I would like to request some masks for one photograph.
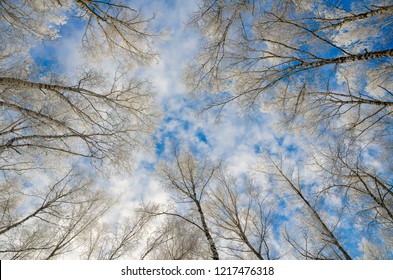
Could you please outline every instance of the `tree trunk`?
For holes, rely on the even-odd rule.
[[[209,244],[212,257],[213,260],[220,260],[219,255],[213,239],[210,233],[209,229],[207,225],[203,211],[199,201],[195,199],[195,203],[197,207],[198,212],[200,216],[201,221],[203,230],[207,240]]]

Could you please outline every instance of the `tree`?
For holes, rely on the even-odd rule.
[[[154,17],[148,18],[144,18],[139,11],[129,6],[124,1],[111,2],[98,1],[90,0],[75,0],[76,8],[81,17],[87,19],[87,23],[83,38],[83,45],[87,50],[88,54],[92,54],[96,56],[98,51],[100,56],[110,53],[117,62],[124,63],[129,67],[134,68],[135,62],[144,64],[148,63],[157,58],[157,54],[152,51],[152,39],[158,36],[148,29],[148,24]],[[125,54],[131,56],[125,62],[122,58]]]
[[[80,20],[81,27],[85,28],[82,40],[83,52],[91,58],[95,57],[99,59],[109,54],[117,61],[134,68],[137,63],[148,63],[157,56],[152,50],[152,39],[158,36],[149,30],[148,24],[153,18],[144,18],[141,12],[131,7],[123,1],[69,0],[51,0],[47,1],[41,0],[33,1],[16,0],[18,1],[2,1],[0,6],[2,35],[1,40],[3,44],[0,58],[6,62],[21,54],[26,54],[33,45],[46,41],[58,39],[59,33],[59,28],[66,23],[70,16]],[[129,56],[127,60],[123,60],[124,55]]]
[[[210,251],[205,236],[202,231],[190,229],[190,224],[187,217],[180,218],[177,216],[167,214],[164,220],[160,221],[158,229],[154,230],[148,239],[143,253],[140,259],[151,259],[174,260],[206,259],[210,258]],[[150,209],[150,214],[154,213]]]
[[[269,244],[272,242],[271,231],[274,221],[274,205],[269,196],[269,191],[257,186],[247,175],[243,180],[232,177],[222,163],[214,163],[205,158],[201,160],[189,152],[180,151],[174,147],[172,153],[173,163],[162,162],[158,170],[158,175],[161,179],[164,187],[168,189],[172,197],[173,202],[168,205],[145,206],[145,212],[155,217],[166,217],[159,222],[162,226],[153,232],[144,255],[151,258],[188,259],[205,259],[209,254],[212,259],[222,258],[221,254],[240,259],[266,259],[279,258],[279,252]]]
[[[146,217],[137,215],[116,225],[105,226],[101,220],[113,203],[112,197],[95,186],[96,182],[85,177],[94,177],[91,164],[101,171],[114,167],[127,169],[130,164],[130,155],[136,147],[145,146],[159,116],[149,82],[136,79],[133,72],[137,66],[146,66],[157,57],[152,47],[153,39],[158,35],[150,31],[149,23],[153,18],[146,18],[140,10],[134,9],[122,1],[68,0],[31,1],[0,1],[0,205],[0,253],[4,258],[17,259],[55,259],[69,254],[73,257],[115,259],[124,256],[135,245],[147,221]],[[69,21],[84,30],[79,47],[84,57],[82,65],[70,74],[50,63],[36,62],[29,52],[34,46],[58,40],[63,26]],[[107,74],[101,69],[105,63],[113,66],[117,71]],[[30,182],[38,176],[41,182]]]
[[[92,228],[85,236],[85,242],[83,246],[85,248],[81,252],[81,258],[84,259],[107,260],[114,260],[124,258],[134,258],[137,256],[133,255],[132,256],[133,250],[137,249],[140,244],[141,239],[146,230],[150,217],[142,212],[134,212],[133,216],[124,218],[116,223],[102,223]]]
[[[62,178],[46,185],[24,187],[14,181],[6,182],[1,185],[1,213],[0,236],[0,251],[2,258],[13,259],[50,259],[57,258],[69,252],[74,252],[83,242],[83,235],[101,219],[104,214],[111,206],[111,201],[106,193],[94,187],[92,180],[84,178],[83,173],[72,169]]]
[[[175,200],[178,205],[190,205],[189,209],[177,209],[182,212],[159,211],[149,212],[153,215],[165,215],[177,217],[185,221],[192,227],[201,231],[204,235],[210,251],[211,258],[215,260],[219,260],[219,255],[217,247],[212,235],[212,231],[208,223],[208,219],[204,204],[206,193],[214,174],[219,169],[219,164],[210,163],[207,159],[200,161],[189,152],[184,153],[180,153],[175,146],[172,153],[174,161],[171,165],[163,161],[159,168],[158,173],[165,187],[172,191],[175,197]]]
[[[105,158],[110,158],[112,163],[116,163],[120,157],[139,144],[146,142],[143,138],[151,132],[158,114],[153,101],[153,95],[148,82],[137,80],[125,72],[124,67],[120,64],[116,73],[109,75],[102,73],[91,64],[91,60],[86,60],[81,70],[73,76],[63,75],[50,68],[35,74],[37,67],[31,59],[26,58],[31,47],[46,40],[55,40],[59,31],[59,26],[67,21],[66,13],[70,13],[81,20],[86,28],[82,41],[82,49],[99,61],[104,59],[102,52],[111,53],[115,60],[135,65],[147,62],[155,56],[150,49],[152,36],[147,29],[148,19],[143,19],[139,12],[121,3],[96,1],[2,1],[0,12],[2,16],[1,27],[4,31],[0,40],[7,42],[0,55],[0,116],[1,120],[0,135],[1,170],[16,170],[38,167],[30,164],[37,160],[38,155],[85,157],[100,161]]]
[[[135,211],[126,217],[122,217],[118,222],[107,221],[106,214],[114,207],[116,200],[111,194],[100,189],[94,180],[85,176],[86,171],[82,171],[75,168],[67,173],[62,179],[47,183],[49,185],[40,184],[26,187],[14,181],[2,185],[0,191],[1,196],[0,207],[0,256],[7,259],[58,259],[64,257],[71,257],[75,259],[86,259],[113,260],[126,257],[135,258],[132,254],[139,246],[151,217],[142,211]]]
[[[351,218],[358,228],[362,228],[363,241],[365,244],[365,254],[372,255],[372,258],[388,258],[392,246],[391,241],[393,234],[393,196],[391,180],[392,168],[391,161],[387,158],[383,159],[385,166],[378,166],[378,162],[361,160],[365,153],[359,149],[359,147],[350,146],[340,143],[335,146],[331,146],[314,154],[314,159],[320,170],[320,176],[324,178],[325,182],[325,187],[321,190],[320,195],[325,196],[332,195],[344,198],[346,211],[351,213]]]
[[[100,76],[88,71],[78,82],[76,86],[68,86],[58,83],[35,82],[13,78],[0,78],[1,94],[0,106],[2,110],[1,141],[0,149],[2,157],[2,170],[31,167],[32,162],[37,155],[52,154],[62,157],[68,156],[89,158],[100,161],[108,157],[113,164],[120,160],[122,156],[138,144],[143,143],[143,135],[147,135],[153,127],[155,114],[152,95],[145,82],[130,81],[126,84],[117,84],[122,77],[116,77],[113,83],[105,88]],[[33,159],[29,160],[29,154]]]
[[[266,190],[257,186],[249,177],[237,179],[229,175],[225,169],[221,168],[218,173],[217,178],[217,187],[209,193],[210,199],[209,214],[217,232],[216,235],[226,243],[225,248],[229,249],[229,254],[241,259],[256,258],[262,260],[275,258],[279,257],[269,244],[271,241],[271,230],[275,218],[274,203],[268,199],[269,193],[265,193]]]
[[[377,223],[393,225],[393,217],[392,208],[393,196],[390,172],[391,166],[387,166],[386,170],[382,169],[377,171],[368,164],[359,159],[360,152],[354,147],[349,147],[337,145],[336,147],[331,147],[330,153],[319,152],[319,157],[323,164],[319,162],[320,167],[327,175],[330,180],[329,188],[342,187],[347,188],[351,196],[357,196],[357,200],[362,204],[364,208],[363,212],[372,211],[373,222]]]
[[[332,217],[326,219],[320,212],[324,209],[319,205],[320,200],[319,196],[314,195],[313,191],[307,193],[305,183],[298,175],[294,178],[283,170],[282,162],[278,163],[269,156],[268,159],[271,163],[274,169],[270,172],[262,169],[262,172],[267,172],[272,176],[274,181],[285,188],[294,195],[295,199],[292,203],[300,203],[300,218],[296,219],[303,224],[297,231],[302,233],[303,242],[299,241],[299,235],[294,233],[293,236],[285,229],[284,237],[295,250],[295,254],[299,254],[300,258],[311,259],[342,259],[351,260],[352,258],[343,242],[337,235],[336,231],[339,230],[340,217],[341,215],[339,211],[334,211],[334,215],[339,217],[337,221]]]
[[[391,60],[393,53],[388,39],[392,26],[388,24],[393,8],[388,1],[357,1],[352,3],[342,2],[334,3],[323,1],[297,1],[293,0],[269,1],[211,1],[202,1],[200,9],[191,20],[190,24],[197,27],[204,36],[200,53],[190,68],[187,78],[192,90],[201,91],[230,92],[226,95],[219,94],[208,107],[221,107],[228,103],[236,100],[244,109],[258,107],[283,110],[286,121],[297,122],[305,127],[314,128],[319,132],[329,126],[337,127],[353,132],[357,138],[367,131],[387,136],[391,134],[391,118],[393,101],[390,87],[392,74]]]
[[[392,76],[391,21],[393,7],[389,1],[338,1],[334,2],[293,0],[267,1],[221,1],[207,0],[201,2],[200,8],[188,23],[202,34],[200,50],[188,69],[186,80],[193,94],[203,93],[214,94],[211,103],[206,105],[206,110],[217,108],[218,115],[228,103],[237,102],[244,112],[250,110],[271,114],[273,121],[278,120],[277,133],[295,134],[302,141],[288,160],[276,160],[276,151],[266,149],[269,158],[262,168],[268,175],[271,191],[285,207],[289,207],[296,217],[285,212],[284,218],[289,220],[274,225],[284,230],[280,238],[290,244],[295,258],[329,259],[333,258],[348,259],[358,257],[352,241],[345,238],[345,225],[353,230],[354,239],[359,240],[364,252],[363,258],[387,258],[391,242],[391,205],[392,105]],[[301,154],[300,158],[293,159],[294,154]],[[276,190],[282,190],[285,195],[278,194]]]

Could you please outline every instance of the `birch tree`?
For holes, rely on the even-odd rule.
[[[357,137],[368,131],[385,135],[391,132],[392,96],[392,75],[391,60],[393,53],[389,39],[391,32],[391,18],[393,7],[389,1],[354,1],[345,6],[343,2],[334,3],[322,1],[299,1],[283,0],[281,1],[202,1],[199,10],[190,21],[191,26],[196,26],[203,36],[200,52],[189,70],[188,81],[193,91],[213,91],[217,93],[228,92],[227,96],[220,93],[207,108],[224,106],[229,102],[236,101],[245,109],[260,108],[264,111],[280,109],[284,112],[286,121],[296,122],[306,127],[320,130],[329,126],[355,132]]]
[[[114,223],[110,222],[101,222],[97,225],[89,230],[84,236],[85,243],[82,246],[83,248],[80,253],[80,257],[83,259],[91,260],[111,260],[136,258],[135,251],[138,249],[142,242],[141,241],[151,218],[145,213],[135,211],[131,216],[123,218],[118,222]]]
[[[349,194],[353,197],[357,197],[356,201],[362,205],[364,213],[370,211],[373,223],[378,223],[392,226],[393,222],[392,207],[392,203],[393,195],[391,181],[391,167],[389,161],[386,162],[387,166],[378,170],[374,169],[371,163],[364,162],[359,157],[359,152],[357,148],[337,145],[336,147],[330,147],[330,153],[324,152],[320,152],[319,157],[320,161],[318,163],[320,167],[325,173],[329,181],[330,188],[334,188],[339,187],[348,189]]]
[[[154,17],[145,18],[140,10],[134,8],[123,1],[68,0],[52,0],[46,1],[42,0],[32,1],[19,0],[15,1],[2,1],[0,6],[2,35],[0,39],[3,43],[0,58],[5,60],[27,52],[33,46],[44,41],[55,40],[59,37],[59,30],[62,25],[66,24],[70,16],[79,19],[81,26],[85,30],[82,39],[82,51],[91,58],[101,58],[109,54],[118,62],[125,62],[129,66],[141,63],[145,64],[156,58],[157,54],[152,51],[152,41],[157,35],[149,30],[149,23]],[[121,60],[124,55],[129,55],[128,60]]]
[[[271,231],[275,217],[274,204],[269,196],[269,192],[258,186],[249,178],[235,178],[229,175],[227,170],[221,168],[217,175],[217,187],[210,192],[209,209],[209,214],[217,232],[216,234],[225,245],[221,245],[226,248],[230,256],[241,259],[246,259],[253,258],[262,260],[267,259],[279,258],[280,256],[271,245]]]
[[[319,196],[315,195],[315,191],[311,190],[307,190],[307,185],[299,173],[295,175],[288,173],[284,170],[282,161],[278,162],[267,155],[268,160],[271,164],[272,171],[260,170],[266,172],[271,176],[275,183],[275,188],[280,188],[285,196],[287,193],[292,195],[294,199],[287,202],[298,206],[293,207],[298,214],[295,221],[291,221],[288,226],[297,230],[288,231],[284,228],[283,236],[292,247],[296,258],[307,259],[342,259],[351,260],[352,257],[345,244],[345,240],[338,233],[341,216],[340,209],[331,210],[331,215],[325,211],[320,202],[321,200]],[[269,169],[268,164],[265,168]]]
[[[179,260],[210,259],[210,253],[209,246],[207,243],[206,238],[202,231],[198,230],[193,230],[193,225],[188,221],[192,217],[184,217],[180,218],[177,216],[171,215],[167,212],[165,219],[160,222],[158,227],[147,239],[145,248],[140,259]]]
[[[64,255],[71,252],[77,257],[77,248],[84,243],[84,236],[103,216],[112,204],[111,200],[108,194],[94,187],[91,179],[84,178],[83,174],[75,170],[71,170],[61,179],[39,185],[28,187],[23,187],[15,181],[3,183],[1,187],[1,201],[0,248],[1,258],[10,259],[50,259],[59,258]]]
[[[113,163],[118,163],[122,161],[122,156],[136,146],[143,143],[143,137],[149,134],[153,127],[155,114],[152,95],[148,85],[144,82],[129,81],[125,84],[118,84],[117,80],[122,77],[117,77],[110,86],[106,85],[99,75],[88,71],[76,85],[69,86],[65,83],[47,82],[36,82],[13,78],[0,77],[1,93],[0,105],[2,113],[0,153],[2,157],[1,165],[3,170],[18,168],[34,167],[34,157],[46,154],[59,156],[65,158],[70,156],[75,158],[82,157],[93,160],[102,161],[105,157]]]
[[[5,42],[0,51],[0,120],[0,149],[2,170],[18,170],[38,167],[32,163],[44,155],[52,158],[83,157],[93,159],[98,166],[105,157],[120,166],[126,163],[120,156],[132,151],[137,145],[147,142],[144,138],[154,129],[155,120],[159,116],[153,102],[154,95],[147,81],[139,81],[126,72],[125,64],[136,66],[148,63],[155,57],[151,47],[151,40],[154,35],[149,33],[148,26],[149,19],[143,18],[140,11],[134,9],[121,2],[85,1],[2,1],[0,10],[1,41]],[[81,69],[72,75],[61,74],[50,68],[41,71],[42,65],[36,65],[29,55],[30,48],[45,41],[57,39],[61,25],[65,25],[70,15],[80,20],[80,26],[86,28],[80,46],[83,52],[95,58],[96,62],[106,59],[103,53],[113,55],[116,72],[109,75],[99,70],[87,58]]]
[[[174,147],[172,155],[174,161],[170,163],[164,162],[159,166],[158,175],[162,179],[163,186],[172,194],[172,200],[166,205],[146,207],[145,211],[154,217],[166,217],[158,222],[162,225],[149,240],[148,247],[144,256],[152,258],[189,259],[205,259],[209,257],[213,259],[220,259],[225,257],[240,259],[272,259],[280,257],[280,253],[271,244],[272,240],[271,231],[275,218],[274,204],[269,196],[269,190],[256,186],[248,176],[243,180],[232,177],[222,163],[213,163],[207,158],[200,160],[189,152],[182,152]]]
[[[134,74],[137,67],[146,66],[158,58],[153,48],[153,39],[158,36],[150,30],[149,24],[154,16],[146,17],[144,13],[123,1],[66,0],[0,1],[0,216],[0,252],[3,259],[57,259],[67,255],[76,258],[116,259],[128,254],[136,243],[147,221],[145,216],[137,216],[103,231],[102,219],[113,203],[111,195],[99,189],[90,177],[94,177],[95,169],[108,170],[113,167],[116,171],[130,167],[130,156],[136,147],[146,146],[148,136],[154,129],[159,114],[154,103],[154,95],[149,82],[136,79]],[[82,61],[69,74],[61,65],[57,68],[49,63],[40,63],[31,53],[33,47],[59,40],[61,33],[70,21],[83,31],[79,43],[75,48],[81,52]],[[116,69],[111,73],[103,71],[103,65]],[[93,242],[100,230],[104,235]],[[35,178],[40,178],[40,182],[31,182]]]
[[[284,159],[268,161],[270,173],[272,184],[279,187],[288,197],[277,195],[299,215],[288,223],[288,230],[281,235],[291,247],[295,258],[329,259],[350,259],[355,257],[349,240],[343,237],[343,221],[353,225],[354,236],[361,236],[365,254],[373,258],[382,258],[390,255],[382,247],[390,248],[390,205],[391,177],[390,158],[392,154],[392,57],[391,40],[393,7],[390,1],[354,1],[338,2],[290,0],[274,1],[201,1],[199,9],[190,20],[189,24],[200,32],[202,37],[199,52],[186,72],[186,80],[193,94],[207,93],[213,95],[212,102],[206,105],[206,110],[216,108],[219,114],[228,103],[235,102],[245,111],[254,110],[271,114],[273,121],[279,120],[278,132],[283,127],[298,135],[312,135],[297,146],[295,153],[302,153],[302,161],[293,169],[304,170],[297,173],[282,166],[292,165]],[[277,152],[268,150],[269,157]],[[313,173],[320,174],[321,178],[314,177]],[[302,235],[295,235],[297,229]]]
[[[363,236],[364,250],[365,257],[369,256],[375,259],[384,259],[389,258],[389,253],[392,249],[393,223],[392,215],[393,207],[392,186],[391,182],[392,166],[389,158],[383,158],[384,166],[381,166],[378,162],[371,158],[367,161],[363,159],[365,152],[359,151],[359,147],[355,147],[337,144],[337,145],[315,153],[314,158],[320,170],[320,175],[325,181],[325,186],[320,193],[321,196],[332,196],[341,197],[345,203],[345,207],[350,214],[352,220],[361,230],[361,235]]]
[[[191,231],[197,230],[202,232],[208,245],[211,259],[217,260],[220,259],[217,245],[213,237],[212,229],[209,223],[204,201],[207,195],[206,193],[212,180],[214,173],[219,169],[219,164],[212,163],[207,159],[200,161],[189,152],[181,153],[175,147],[172,154],[173,156],[173,164],[163,162],[159,169],[158,173],[163,182],[164,186],[173,192],[174,198],[179,208],[174,210],[178,212],[161,211],[150,214],[173,216],[188,222],[190,232]],[[188,208],[182,210],[181,205],[188,205]]]

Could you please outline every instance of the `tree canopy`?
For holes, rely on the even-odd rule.
[[[6,259],[192,259],[254,259],[259,260],[292,259],[316,260],[393,259],[393,91],[392,42],[393,6],[390,0],[374,1],[240,0],[160,1],[146,2],[114,0],[107,1],[89,0],[7,0],[0,3],[0,257]]]

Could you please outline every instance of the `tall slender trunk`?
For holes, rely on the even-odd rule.
[[[334,234],[328,227],[315,209],[304,196],[302,193],[292,182],[274,162],[273,163],[276,168],[290,186],[291,188],[304,203],[313,216],[316,220],[322,229],[324,235],[325,235],[329,238],[328,242],[329,242],[336,246],[337,248],[343,255],[346,260],[352,260],[351,256],[349,254],[343,247]]]
[[[195,201],[202,225],[203,230],[210,247],[210,250],[212,257],[213,260],[218,260],[220,259],[219,256],[215,243],[212,237],[209,229],[207,225],[205,217],[201,206],[199,201],[197,200],[195,200]]]

